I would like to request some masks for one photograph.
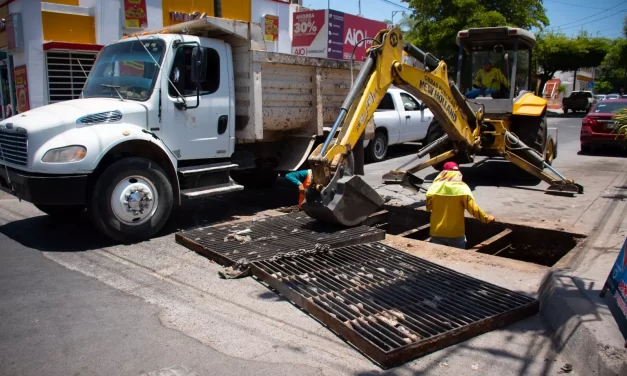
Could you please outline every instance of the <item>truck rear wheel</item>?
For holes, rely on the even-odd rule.
[[[117,161],[107,168],[97,180],[88,207],[92,219],[96,227],[107,236],[117,241],[126,242],[145,240],[161,230],[169,218],[173,205],[173,191],[172,186],[163,169],[153,161],[143,158],[132,157]]]
[[[43,212],[50,216],[62,218],[67,217],[67,218],[79,215],[85,211],[85,205],[44,205],[34,204],[38,209]]]

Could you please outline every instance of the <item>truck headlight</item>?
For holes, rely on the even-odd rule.
[[[61,148],[53,149],[46,152],[42,159],[42,162],[49,163],[62,163],[77,162],[83,159],[86,155],[86,149],[84,146],[76,145]]]

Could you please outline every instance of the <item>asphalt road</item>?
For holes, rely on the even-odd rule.
[[[54,221],[27,203],[21,203],[9,196],[0,194],[0,375],[55,375],[222,374],[300,374],[375,374],[381,371],[312,319],[252,279],[226,281],[217,279],[218,266],[174,243],[173,234],[176,230],[230,219],[234,216],[251,214],[259,210],[295,204],[297,193],[288,185],[281,182],[274,192],[244,192],[235,197],[238,207],[213,200],[181,210],[155,239],[132,246],[116,246],[95,232],[83,217],[67,222]],[[537,316],[496,334],[490,333],[455,347],[446,356],[436,353],[390,374],[444,374],[469,372],[470,363],[480,363],[487,374],[552,374],[554,361],[559,362]],[[559,129],[559,158],[555,166],[574,172],[585,157],[594,166],[624,169],[626,160],[618,153],[592,157],[577,155],[580,116],[549,118],[549,125]],[[391,160],[366,166],[367,181],[379,186],[381,174],[409,160],[419,146],[405,145],[391,149]],[[484,165],[473,170],[463,169],[478,192],[491,188],[495,179]],[[486,207],[504,215],[503,200],[493,204],[483,199]],[[519,191],[523,202],[539,188],[524,186]],[[500,166],[498,175],[511,173],[510,166]],[[422,177],[433,176],[434,170],[425,170]]]

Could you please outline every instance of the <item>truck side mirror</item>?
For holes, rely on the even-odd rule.
[[[192,55],[191,78],[192,82],[198,84],[206,82],[207,72],[207,56],[205,48],[194,47],[192,50]]]
[[[423,101],[420,105],[420,111],[423,111],[428,108],[427,104],[424,102]]]

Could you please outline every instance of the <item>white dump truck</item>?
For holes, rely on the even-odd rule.
[[[187,199],[196,199],[243,189],[244,184],[272,184],[279,172],[297,169],[307,158],[316,140],[335,119],[351,84],[349,62],[266,52],[260,24],[207,17],[141,35],[127,37],[103,48],[90,73],[79,99],[54,104],[27,111],[0,122],[0,189],[32,203],[49,215],[69,216],[87,211],[99,231],[118,241],[134,241],[148,238],[161,229],[175,207]]]

